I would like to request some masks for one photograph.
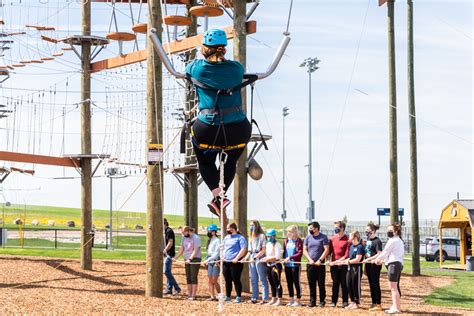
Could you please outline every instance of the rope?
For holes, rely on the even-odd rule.
[[[224,311],[224,286],[225,288],[224,281],[223,268],[224,260],[224,235],[225,227],[224,218],[226,217],[225,210],[221,208],[220,220],[221,232],[220,239],[221,237],[220,254],[220,262],[221,268],[219,274],[219,280],[221,293],[219,293],[218,312],[221,313]],[[221,206],[225,196],[224,168],[227,161],[228,156],[226,152],[222,149],[220,156],[220,177],[219,186],[220,190]]]
[[[320,266],[342,266],[357,265],[366,263],[362,261],[358,263],[350,263],[348,264],[344,262],[342,263],[337,262],[339,263],[331,264],[335,262],[331,262],[321,263]],[[289,263],[296,264],[305,265],[303,264],[317,266],[316,263],[310,264],[308,262],[298,261],[290,261],[286,262],[283,260],[277,260],[277,261],[270,262],[274,265],[279,264],[277,263],[285,264]],[[205,263],[203,262],[194,262],[171,259],[176,263],[178,264],[191,265],[201,265]],[[214,263],[218,263],[222,266],[224,262],[230,263],[234,261],[229,260],[225,260],[223,259],[223,255],[221,255],[221,259],[207,262],[207,264]],[[239,263],[258,263],[254,260],[243,260],[236,262]],[[262,264],[266,263],[267,262],[258,262]],[[221,234],[221,240],[222,238],[222,234]],[[222,274],[222,270],[221,268],[221,272]]]

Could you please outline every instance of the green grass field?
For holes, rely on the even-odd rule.
[[[434,276],[445,276],[454,278],[454,282],[447,286],[436,289],[434,292],[425,298],[426,303],[437,306],[443,306],[460,307],[474,309],[474,272],[470,272],[455,270],[439,269],[439,262],[428,262],[421,258],[421,271],[423,275]],[[405,257],[409,260],[405,260],[403,273],[412,274],[412,264],[411,257]]]
[[[21,218],[27,228],[32,227],[38,228],[45,227],[51,228],[48,224],[48,220],[54,220],[56,228],[67,228],[67,221],[75,221],[76,228],[81,226],[81,216],[79,208],[56,207],[50,206],[24,205],[14,205],[7,207],[3,204],[0,204],[0,221],[5,224],[5,228],[15,228],[19,226],[12,224],[15,219]],[[135,225],[140,225],[144,227],[146,222],[146,214],[142,212],[124,211],[113,211],[113,224],[114,230],[126,226],[130,229],[134,229]],[[108,210],[93,210],[93,223],[97,229],[103,229],[109,222],[109,218],[110,214]],[[172,227],[178,227],[184,225],[184,217],[180,215],[164,214]],[[199,217],[199,226],[207,226],[212,223],[218,224],[218,219],[209,217]],[[280,228],[281,230],[282,225],[281,221],[269,221],[261,220],[262,225],[267,228]],[[33,220],[39,221],[39,225],[35,226],[31,225]],[[298,223],[288,222],[287,225],[293,224],[306,225],[306,223]]]
[[[437,262],[426,262],[422,257],[421,262],[422,274],[432,276],[445,276],[454,278],[454,282],[450,285],[438,289],[425,298],[426,303],[437,306],[444,306],[461,307],[474,309],[474,272],[470,273],[461,271],[440,270]],[[10,223],[18,217],[24,219],[27,228],[52,228],[47,225],[48,220],[54,220],[57,228],[66,228],[66,223],[71,220],[75,221],[76,227],[80,226],[80,210],[74,208],[52,207],[46,206],[4,207],[0,203],[0,211],[5,210],[5,223]],[[9,239],[7,248],[0,248],[0,254],[53,257],[57,258],[76,259],[80,258],[80,247],[79,243],[58,242],[56,250],[53,241],[42,239],[25,238],[22,249],[18,239]],[[96,259],[123,260],[145,260],[145,236],[122,236],[113,238],[114,251],[106,250],[104,245],[95,245],[92,256]],[[118,226],[125,225],[132,229],[137,224],[145,226],[145,214],[137,212],[114,212],[114,221]],[[109,210],[94,210],[93,214],[95,226],[99,229],[104,227],[109,221]],[[180,227],[183,223],[183,216],[175,215],[165,215],[173,227]],[[212,223],[217,223],[217,218],[199,217],[199,225],[204,227]],[[261,221],[262,225],[269,227],[281,228],[281,222],[267,221]],[[412,263],[408,255],[404,267],[404,273],[411,274]],[[203,256],[205,256],[205,241],[207,237],[201,235]],[[30,225],[32,220],[40,221],[39,227]],[[176,234],[176,244],[180,246],[181,236]],[[7,224],[7,228],[18,229],[17,225]],[[304,226],[306,223],[294,223]]]

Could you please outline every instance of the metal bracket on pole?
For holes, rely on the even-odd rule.
[[[254,2],[252,6],[249,10],[246,15],[246,21],[248,21],[258,6],[259,6],[260,2],[261,1],[257,0],[258,1]]]

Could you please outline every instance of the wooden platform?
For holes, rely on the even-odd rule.
[[[67,167],[71,167],[76,168],[76,166],[80,165],[80,160],[76,158],[70,157],[72,158],[48,156],[32,154],[3,151],[0,151],[0,161],[5,161],[26,163],[47,165]]]
[[[174,173],[188,173],[193,170],[198,170],[198,168],[197,164],[194,164],[190,165],[186,165],[181,167],[171,168],[167,168],[166,171]]]

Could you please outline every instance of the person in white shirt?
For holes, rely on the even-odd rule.
[[[210,296],[209,301],[217,300],[217,295],[214,294],[220,294],[220,288],[218,280],[220,272],[218,261],[220,258],[220,240],[217,235],[218,227],[216,224],[210,224],[207,229],[208,240],[206,250],[207,248],[207,255],[205,261],[202,262],[202,265],[207,267],[208,275],[208,281]]]
[[[275,229],[268,229],[266,234],[267,236],[268,242],[266,245],[266,256],[261,260],[267,264],[267,270],[268,280],[270,284],[271,289],[272,299],[265,305],[281,306],[283,293],[281,282],[282,265],[280,261],[282,257],[283,251],[281,244],[277,242],[276,237],[277,233]]]
[[[364,262],[371,263],[381,264],[384,262],[388,271],[388,279],[392,297],[392,304],[391,309],[384,311],[389,314],[401,313],[400,301],[401,301],[400,281],[401,273],[403,269],[403,262],[405,250],[404,249],[404,244],[401,238],[401,227],[397,224],[388,225],[387,232],[388,240],[383,251],[377,255],[371,257]]]

